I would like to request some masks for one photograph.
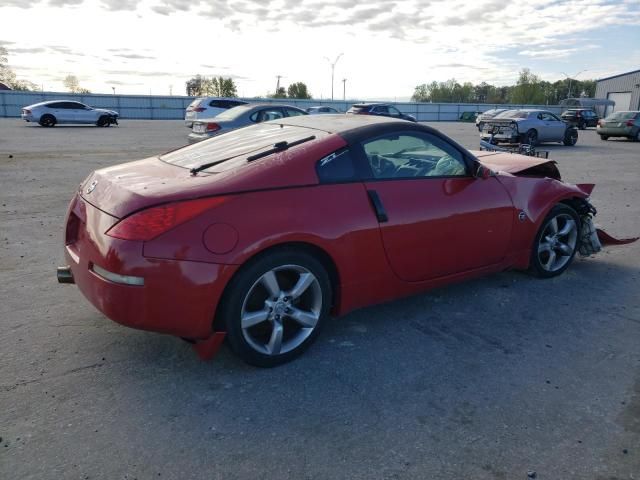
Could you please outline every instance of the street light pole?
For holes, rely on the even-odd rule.
[[[325,57],[324,58],[328,61],[331,66],[331,99],[334,100],[334,72],[335,66],[342,55],[343,57],[343,53],[340,53],[336,58],[334,62],[331,62],[329,58]]]
[[[567,98],[571,98],[571,89],[572,77],[571,77],[567,74],[564,72],[560,72],[562,73],[566,76],[569,81]],[[580,71],[573,76],[573,77],[577,77],[578,75],[587,71],[589,70],[587,69]]]
[[[343,84],[343,101],[346,101],[346,83],[347,79],[345,78],[342,80]]]

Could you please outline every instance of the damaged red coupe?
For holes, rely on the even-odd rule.
[[[80,187],[71,202],[66,219],[65,255],[68,266],[58,268],[58,281],[76,284],[93,305],[114,321],[135,328],[171,334],[192,342],[203,357],[211,355],[226,336],[232,349],[246,362],[264,367],[283,363],[302,353],[317,336],[325,318],[446,284],[508,269],[523,269],[542,277],[558,276],[570,265],[577,251],[587,255],[601,249],[591,216],[596,212],[587,199],[594,185],[564,184],[553,161],[507,153],[471,152],[434,129],[416,123],[380,117],[331,115],[291,117],[244,128],[159,156],[95,171]]]

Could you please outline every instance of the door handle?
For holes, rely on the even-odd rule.
[[[367,193],[379,223],[384,223],[388,221],[388,217],[381,200],[378,194],[375,190],[367,190]]]

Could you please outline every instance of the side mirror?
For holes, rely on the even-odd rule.
[[[475,177],[478,178],[485,180],[492,176],[492,171],[478,163],[477,166]]]

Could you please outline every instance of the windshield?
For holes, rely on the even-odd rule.
[[[494,118],[519,118],[521,119],[528,118],[530,112],[514,110],[510,110],[499,114]]]
[[[637,112],[615,112],[607,117],[606,120],[619,120],[617,121],[624,120],[633,119],[637,116]]]
[[[282,125],[278,123],[265,122],[255,125],[231,131],[201,142],[170,152],[159,157],[163,162],[190,169],[212,162],[220,161],[224,162],[203,170],[207,172],[221,172],[238,166],[247,162],[247,157],[271,148],[278,142],[286,142],[291,143],[314,135],[317,139],[329,134],[327,132],[302,127]]]

